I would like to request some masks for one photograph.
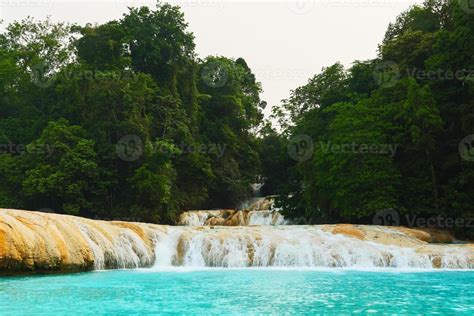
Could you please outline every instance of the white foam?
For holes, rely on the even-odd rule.
[[[257,226],[236,229],[230,228],[208,229],[199,229],[183,227],[170,228],[168,235],[157,241],[155,269],[182,267],[196,269],[212,267],[235,268],[251,268],[260,267],[305,269],[310,268],[344,268],[368,270],[383,268],[395,268],[399,271],[408,269],[434,269],[433,257],[427,254],[417,252],[415,248],[409,248],[382,244],[350,238],[342,235],[334,235],[316,226],[282,226],[276,227]],[[470,265],[467,252],[447,247],[439,250],[441,258],[441,268],[452,269],[470,269],[474,267]]]
[[[112,233],[107,236],[99,230],[91,226],[88,226],[76,220],[79,230],[88,243],[94,255],[94,270],[102,270],[106,268],[136,268],[152,264],[154,257],[149,251],[143,240],[130,230],[124,230],[117,235]]]
[[[285,225],[287,224],[287,220],[277,211],[250,211],[249,214],[249,225]]]

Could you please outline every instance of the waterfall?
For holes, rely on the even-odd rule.
[[[249,221],[248,225],[285,225],[288,223],[280,213],[276,211],[250,211],[249,214]]]
[[[406,238],[406,246],[384,244],[361,240],[342,235],[335,235],[322,227],[310,226],[287,226],[275,227],[257,226],[255,227],[201,228],[176,227],[170,228],[169,234],[170,238],[166,238],[157,244],[155,268],[160,268],[163,264],[174,266],[199,268],[208,267],[226,267],[231,268],[254,267],[297,267],[301,268],[316,267],[332,268],[336,267],[363,268],[425,268],[470,269],[474,268],[474,252],[466,247],[440,247],[436,244],[431,247],[421,243],[417,244]]]
[[[271,210],[263,211],[232,211],[227,210],[202,212],[208,216],[218,214],[232,222],[246,223],[246,226],[166,226],[141,223],[108,222],[63,215],[0,209],[0,273],[7,271],[19,272],[60,271],[64,272],[124,268],[152,267],[159,268],[196,268],[213,267],[232,268],[255,267],[342,268],[417,268],[474,269],[474,244],[450,244],[452,237],[448,232],[410,229],[406,228],[356,225],[324,225],[306,226],[278,225],[285,221],[278,213]],[[202,223],[200,216],[193,219]]]
[[[222,211],[218,210],[219,211],[191,211],[185,212],[180,216],[179,223],[180,225],[189,226],[204,226],[207,220],[211,217],[221,217],[222,215]]]
[[[150,266],[155,263],[155,238],[158,232],[165,231],[164,227],[145,224],[97,221],[78,217],[64,215],[0,209],[0,272],[5,271],[71,271],[97,270],[120,268],[134,268]]]
[[[191,211],[187,211],[181,214],[177,225],[186,226],[237,226],[260,225],[290,225],[289,221],[285,219],[278,209],[274,208],[274,197],[253,197],[243,203],[239,210],[219,210],[207,211],[201,210]],[[257,190],[257,186],[253,189]]]
[[[260,203],[266,198],[260,197],[252,197],[246,200],[241,203],[240,204],[237,209],[241,210],[250,208],[252,205],[256,205]]]
[[[142,266],[150,264],[153,260],[152,255],[149,251],[144,241],[131,230],[122,230],[118,234],[112,231],[104,232],[84,223],[76,222],[78,227],[93,253],[94,257],[94,270],[102,270],[108,268],[138,268]]]

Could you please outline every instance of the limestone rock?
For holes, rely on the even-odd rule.
[[[266,225],[244,226],[249,224],[249,216],[253,211],[235,211],[231,210],[201,211],[206,217],[206,226],[168,226],[139,223],[97,221],[73,216],[25,211],[0,209],[0,274],[43,272],[70,272],[102,269],[149,267],[157,261],[175,265],[193,264],[197,262],[209,266],[233,266],[302,265],[339,267],[368,262],[375,266],[386,267],[409,266],[443,268],[474,268],[474,244],[453,244],[454,238],[449,232],[430,229],[412,229],[401,227],[368,226],[347,224],[303,226],[280,225],[276,226]]]
[[[45,213],[2,209],[0,213],[0,271],[37,271],[82,271],[95,269],[116,268],[122,267],[126,268],[150,265],[154,262],[154,244],[153,240],[156,228],[152,229],[146,224],[96,221],[72,216]]]

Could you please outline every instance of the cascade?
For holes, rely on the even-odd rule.
[[[0,209],[0,273],[7,271],[25,272],[30,271],[80,271],[104,269],[150,267],[159,269],[167,267],[187,267],[194,268],[215,267],[234,268],[255,267],[330,268],[415,268],[474,269],[474,244],[456,244],[452,236],[445,231],[412,229],[396,227],[353,225],[316,225],[310,226],[272,225],[283,220],[277,213],[270,211],[248,211],[246,220],[250,226],[168,226],[139,223],[97,221],[78,217],[64,215]]]
[[[239,210],[203,210],[187,211],[182,214],[181,215],[178,221],[178,225],[185,226],[237,226],[260,225],[288,225],[289,221],[285,219],[278,209],[274,208],[274,196],[268,197],[253,197],[243,203]],[[258,187],[256,184],[253,192],[258,192]]]
[[[435,268],[468,269],[474,268],[474,254],[471,248],[459,245],[451,247],[450,246],[428,245],[393,231],[378,227],[380,235],[397,234],[397,242],[402,245],[371,242],[333,233],[321,226],[285,226],[275,227],[262,226],[258,227],[223,227],[207,228],[171,227],[166,236],[159,238],[157,245],[155,269],[165,266],[177,266],[198,268],[209,267],[229,267],[233,268],[252,267],[293,267],[306,268],[317,267],[332,268],[336,267],[369,268]]]

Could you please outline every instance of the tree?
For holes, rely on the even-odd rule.
[[[235,207],[251,194],[250,185],[255,182],[259,173],[259,161],[256,136],[252,130],[258,127],[262,119],[262,115],[259,108],[260,102],[259,94],[261,90],[260,84],[256,82],[255,77],[243,59],[232,60],[224,57],[209,57],[200,64],[201,79],[197,88],[202,94],[200,99],[202,112],[200,127],[203,137],[203,144],[209,146],[219,146],[223,151],[210,153],[211,166],[216,179],[210,185],[209,196],[213,198],[207,206],[212,207]]]
[[[291,144],[292,139],[301,135],[308,135],[314,144],[314,152],[312,158],[302,161],[295,161],[286,178],[290,185],[279,185],[282,204],[288,217],[306,216],[321,222],[340,221],[356,221],[369,222],[377,210],[391,208],[427,217],[437,215],[456,217],[468,217],[473,215],[473,164],[458,152],[463,140],[474,131],[473,80],[466,69],[471,69],[474,61],[471,52],[474,47],[474,20],[462,7],[465,3],[436,0],[429,0],[422,5],[413,7],[399,16],[395,23],[389,26],[377,59],[355,63],[348,71],[334,66],[313,77],[305,86],[295,89],[288,100],[284,100],[282,106],[275,111],[280,118],[288,119],[280,136]],[[393,155],[361,155],[353,150],[335,153],[329,144],[344,145],[354,144],[360,150],[360,144],[391,144],[397,148]],[[390,85],[379,81],[377,75],[383,65],[392,65]],[[272,187],[279,178],[267,171]],[[269,134],[269,141],[275,137]]]
[[[100,193],[102,188],[100,167],[97,163],[97,155],[94,149],[94,141],[84,138],[85,134],[80,126],[70,126],[66,121],[62,120],[57,122],[50,122],[44,130],[39,138],[28,146],[27,154],[22,158],[24,165],[27,169],[22,184],[22,190],[25,197],[29,198],[29,205],[36,209],[46,206],[55,210],[69,214],[81,215],[88,214],[94,208],[94,200]]]

